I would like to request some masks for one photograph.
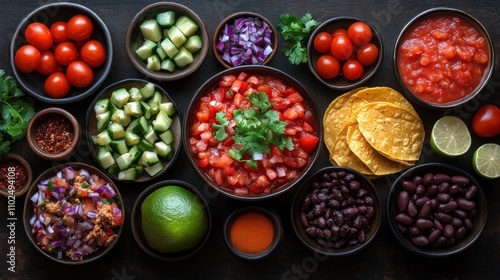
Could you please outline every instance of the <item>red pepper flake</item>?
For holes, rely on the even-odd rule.
[[[38,128],[35,135],[37,144],[42,150],[48,153],[53,154],[58,154],[68,149],[73,141],[73,127],[71,123],[66,118],[59,116],[54,117],[50,117],[43,121],[41,125]]]
[[[0,162],[0,188],[8,189],[11,185],[17,190],[22,188],[26,184],[27,178],[27,174],[26,170],[23,165],[16,160],[7,159]]]

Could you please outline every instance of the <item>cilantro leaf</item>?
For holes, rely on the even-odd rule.
[[[280,15],[278,27],[285,41],[283,48],[285,54],[291,63],[296,65],[307,62],[306,45],[308,36],[311,31],[321,23],[314,20],[310,13],[307,13],[299,19],[295,15],[285,14]]]
[[[214,137],[220,142],[226,139],[228,135],[225,129],[229,123],[229,120],[225,117],[225,113],[221,112],[217,112],[215,116],[216,121],[220,124],[213,123],[212,127],[214,131]]]

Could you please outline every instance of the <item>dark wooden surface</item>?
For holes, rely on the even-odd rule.
[[[237,202],[211,191],[196,174],[182,152],[173,168],[160,179],[183,179],[199,188],[208,199],[214,220],[213,229],[208,243],[197,255],[181,262],[163,262],[150,257],[139,248],[132,236],[129,217],[134,201],[146,184],[119,185],[125,204],[127,218],[123,235],[114,249],[101,260],[87,265],[65,266],[46,259],[29,244],[22,225],[22,209],[25,197],[16,198],[16,264],[14,273],[7,270],[7,204],[6,198],[0,199],[0,279],[81,279],[86,278],[111,279],[149,279],[156,278],[179,279],[498,279],[500,270],[500,181],[480,181],[488,200],[489,217],[485,232],[473,247],[459,255],[442,259],[429,259],[409,252],[399,245],[389,229],[385,217],[375,241],[366,249],[354,255],[340,258],[327,258],[313,253],[298,240],[291,227],[289,206],[295,190],[275,198],[254,204],[269,207],[277,211],[283,223],[284,235],[281,244],[269,259],[251,262],[238,259],[225,247],[222,236],[223,221],[232,210],[251,203]],[[211,37],[216,26],[221,19],[234,12],[251,11],[260,13],[277,25],[280,13],[301,15],[309,11],[319,22],[338,16],[355,16],[374,24],[382,35],[385,54],[380,71],[365,85],[370,86],[388,86],[401,90],[394,76],[392,53],[396,38],[402,28],[412,17],[429,8],[441,6],[458,8],[474,15],[484,24],[496,45],[500,38],[500,3],[494,0],[464,1],[423,0],[419,1],[385,0],[369,1],[316,1],[207,0],[203,1],[178,1],[194,10],[204,21]],[[143,78],[132,66],[125,53],[124,40],[129,21],[142,7],[154,1],[93,1],[85,1],[85,5],[96,12],[108,26],[112,35],[115,48],[113,68],[103,87],[125,78]],[[10,74],[9,51],[10,38],[21,19],[38,6],[52,1],[2,1],[0,3],[0,67]],[[201,68],[191,76],[179,81],[159,84],[172,96],[184,115],[194,91],[210,77],[223,69],[210,52]],[[427,137],[435,119],[447,114],[459,115],[470,126],[472,113],[483,103],[494,103],[500,106],[498,62],[496,58],[494,77],[481,97],[454,111],[434,111],[415,105],[416,109],[424,121]],[[281,50],[269,66],[283,70],[302,82],[312,95],[322,115],[328,104],[342,92],[331,91],[315,80],[305,64],[298,66],[291,65]],[[500,136],[493,139],[481,139],[473,136],[473,148],[464,156],[452,161],[434,155],[427,140],[419,163],[436,161],[453,164],[472,173],[471,160],[473,150],[483,143],[494,141],[500,144]],[[53,163],[40,160],[29,150],[25,142],[19,142],[13,150],[29,159],[38,175]],[[86,110],[91,101],[91,97],[76,104],[60,106],[71,111],[83,124]],[[375,181],[384,204],[388,189],[395,177],[389,176]],[[88,154],[88,148],[84,143],[70,160],[94,164]],[[326,147],[322,144],[322,153],[311,172],[329,164]],[[49,105],[37,103],[38,110]],[[499,44],[495,51],[500,54]]]

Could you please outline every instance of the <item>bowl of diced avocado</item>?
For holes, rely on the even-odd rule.
[[[125,44],[128,57],[135,68],[147,77],[160,81],[172,81],[181,79],[195,72],[202,64],[207,54],[209,47],[208,33],[203,22],[195,12],[183,5],[171,2],[159,2],[147,6],[137,13],[131,22],[127,31]]]
[[[86,132],[88,145],[93,159],[101,170],[113,179],[124,182],[145,182],[156,178],[165,173],[174,163],[179,153],[182,140],[181,125],[182,121],[180,112],[176,105],[165,90],[153,82],[139,79],[125,79],[109,86],[96,96],[87,112]]]

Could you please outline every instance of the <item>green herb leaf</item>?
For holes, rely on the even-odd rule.
[[[306,45],[308,36],[311,31],[321,23],[314,20],[310,13],[307,13],[300,19],[293,15],[287,14],[282,14],[279,19],[278,27],[285,41],[283,49],[285,54],[289,59],[292,64],[298,64],[307,62]]]
[[[225,113],[223,112],[217,112],[215,116],[216,121],[220,124],[213,123],[212,127],[214,131],[214,137],[220,142],[226,139],[228,135],[227,134],[225,130],[225,129],[229,123],[229,120],[225,117]]]

